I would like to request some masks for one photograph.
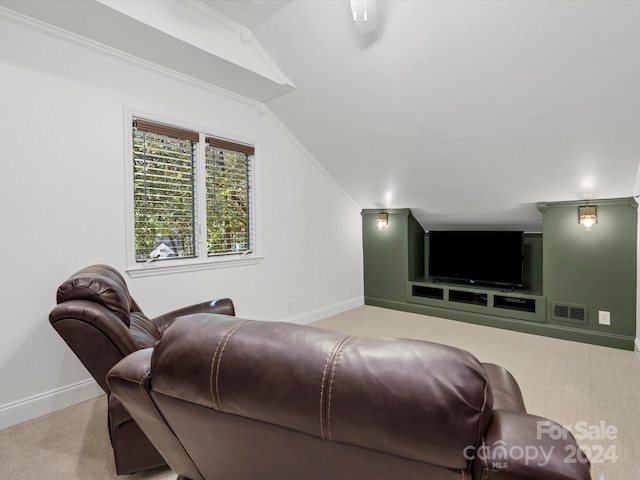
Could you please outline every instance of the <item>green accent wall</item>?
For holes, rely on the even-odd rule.
[[[554,319],[552,308],[553,303],[587,306],[587,315],[580,328],[608,335],[619,335],[635,337],[636,328],[637,256],[637,203],[631,198],[618,199],[596,200],[589,203],[597,206],[597,223],[589,231],[578,223],[578,207],[586,202],[559,202],[546,204],[547,209],[543,214],[543,247],[544,251],[543,272],[544,291],[547,298],[547,324],[567,325],[571,322]],[[598,319],[599,310],[610,312],[611,326],[600,325]]]
[[[364,268],[364,289],[365,297],[380,298],[405,302],[405,284],[407,279],[424,276],[424,248],[421,240],[424,236],[424,231],[408,209],[398,209],[382,210],[362,210],[363,242]],[[378,213],[385,211],[389,216],[388,228],[378,229],[377,224]]]
[[[491,302],[496,295],[505,295],[498,289],[486,287],[435,285],[428,277],[428,236],[408,209],[362,210],[365,304],[372,305],[552,337],[632,350],[636,334],[637,250],[637,204],[633,198],[590,200],[597,207],[598,223],[588,232],[578,222],[578,207],[585,202],[564,202],[542,203],[537,206],[543,214],[543,233],[526,233],[524,245],[524,268],[525,288],[507,294],[511,297],[519,297],[535,305],[535,311],[510,313],[508,308],[497,309]],[[466,305],[447,296],[452,288],[459,296],[464,290],[477,291],[482,304],[487,297],[486,305]],[[377,215],[383,211],[389,213],[389,227],[377,229]],[[610,311],[611,325],[601,325],[598,321],[598,311]],[[431,298],[429,292],[443,288],[442,298]],[[569,306],[571,314],[564,316],[561,310]],[[575,317],[574,312],[582,314]]]

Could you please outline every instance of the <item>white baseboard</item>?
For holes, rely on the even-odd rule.
[[[105,393],[94,379],[87,379],[76,383],[45,392],[7,404],[0,406],[0,430],[41,416],[96,397]]]
[[[0,430],[41,416],[96,397],[105,393],[92,378],[73,384],[39,394],[7,404],[0,406]],[[364,297],[359,297],[284,319],[286,321],[299,324],[308,324],[364,305]]]
[[[640,357],[640,337],[636,337],[634,344],[635,344],[635,351]]]
[[[364,296],[354,298],[346,301],[324,307],[319,309],[283,319],[285,321],[298,324],[309,324],[313,322],[318,321],[331,316],[339,314],[364,305]]]

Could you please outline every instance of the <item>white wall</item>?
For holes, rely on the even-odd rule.
[[[360,208],[335,184],[269,112],[261,117],[253,103],[66,38],[0,20],[0,158],[3,166],[0,181],[2,276],[2,334],[0,338],[0,428],[100,393],[88,374],[50,325],[47,316],[54,305],[57,286],[73,272],[91,263],[106,263],[125,271],[125,228],[124,109],[128,107],[199,126],[213,133],[255,140],[260,152],[262,231],[263,262],[257,265],[130,279],[130,290],[150,317],[173,308],[226,295],[235,301],[238,317],[307,322],[362,304],[363,294]],[[293,302],[293,311],[286,310],[289,299]]]

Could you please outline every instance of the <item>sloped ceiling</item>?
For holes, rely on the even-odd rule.
[[[534,205],[539,202],[635,196],[640,153],[640,2],[400,1],[378,2],[378,31],[368,38],[357,36],[350,17],[348,2],[293,2],[253,30],[257,38],[297,86],[296,90],[267,102],[268,106],[363,207],[410,207],[426,229],[451,228],[514,228],[541,232],[541,215]]]
[[[594,1],[459,1],[377,0],[378,24],[374,33],[359,36],[352,21],[349,0],[234,0],[183,0],[182,4],[213,13],[212,29],[219,28],[220,14],[236,24],[283,76],[275,82],[228,65],[229,75],[214,75],[201,65],[196,68],[185,62],[188,45],[174,38],[176,61],[167,67],[265,103],[362,208],[411,208],[425,229],[460,228],[506,228],[541,231],[542,216],[536,209],[537,202],[637,196],[640,153],[640,2]],[[136,32],[94,25],[103,37],[96,40],[124,50],[134,43]],[[31,2],[1,1],[0,5],[19,10]],[[64,14],[62,28],[83,32]],[[153,51],[130,52],[153,62]],[[191,45],[194,60],[202,56],[203,48]],[[43,3],[63,5],[94,2],[51,1]],[[81,14],[75,21],[91,34]],[[101,22],[114,21],[112,16],[102,16]],[[40,16],[43,6],[28,15]]]

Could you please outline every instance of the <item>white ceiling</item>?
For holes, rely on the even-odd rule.
[[[425,228],[513,228],[540,232],[542,215],[536,210],[536,202],[636,196],[640,151],[640,1],[462,1],[378,0],[378,29],[365,37],[355,31],[348,0],[191,0],[183,3],[218,12],[250,30],[254,40],[289,81],[279,84],[252,77],[245,91],[260,92],[250,97],[264,102],[362,208],[410,208]],[[237,80],[221,85],[214,75],[185,69],[184,73],[225,88]],[[75,2],[43,2],[28,15],[38,16],[51,3],[71,5]],[[1,5],[19,10],[31,2],[0,1]],[[185,44],[180,42],[180,64],[185,65]],[[117,48],[122,48],[122,29],[112,29],[120,38]],[[64,29],[73,29],[66,14]]]
[[[308,149],[364,208],[410,207],[426,229],[458,227],[521,228],[528,231],[541,231],[541,216],[535,202],[635,196],[640,153],[640,2],[518,1],[393,1],[379,2],[377,36],[362,39],[355,32],[347,1],[319,2],[296,0],[256,28],[253,33],[298,88],[267,103]]]

